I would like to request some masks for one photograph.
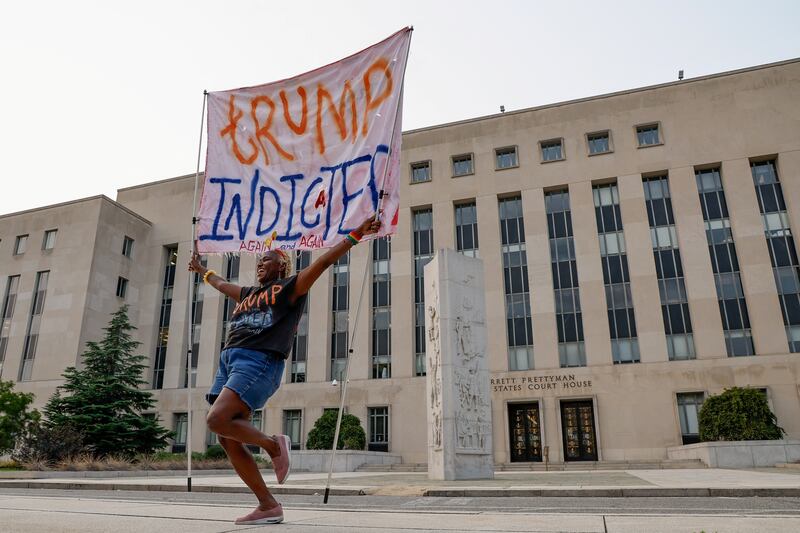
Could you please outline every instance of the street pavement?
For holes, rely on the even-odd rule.
[[[628,533],[633,532],[758,532],[763,533],[800,531],[800,498],[555,498],[472,498],[468,497],[450,498],[404,496],[334,496],[325,506],[319,496],[281,496],[285,511],[285,523],[273,526],[234,526],[233,519],[247,512],[255,505],[251,495],[232,494],[34,489],[4,488],[0,490],[0,530],[10,532],[150,532],[154,531],[193,532],[263,531],[356,533],[361,532],[428,532],[439,531]]]

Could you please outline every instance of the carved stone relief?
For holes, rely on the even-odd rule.
[[[432,437],[434,449],[442,449],[442,435],[443,427],[441,395],[442,387],[440,372],[441,355],[440,350],[440,334],[438,316],[438,294],[434,280],[434,298],[427,307],[430,325],[427,331],[427,338],[430,348],[427,352],[429,356],[427,362],[427,371],[430,375],[431,384],[430,401],[432,417]]]

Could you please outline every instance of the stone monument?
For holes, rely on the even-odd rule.
[[[428,478],[434,480],[493,479],[492,428],[485,314],[483,261],[465,256],[450,249],[440,249],[424,269],[428,427]]]

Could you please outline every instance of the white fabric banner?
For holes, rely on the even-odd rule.
[[[382,236],[395,232],[399,202],[399,166],[402,113],[402,88],[412,29],[406,28],[370,48],[337,62],[290,79],[259,86],[208,93],[208,143],[206,169],[198,217],[197,240],[199,253],[247,252],[256,254],[270,249],[307,250],[333,246],[377,210],[381,190],[385,191],[381,205]]]

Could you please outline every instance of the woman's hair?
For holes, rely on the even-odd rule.
[[[280,266],[278,274],[278,279],[284,278],[288,276],[291,270],[290,265],[290,259],[288,254],[284,251],[279,249],[270,250],[275,253],[278,258],[279,264]]]

